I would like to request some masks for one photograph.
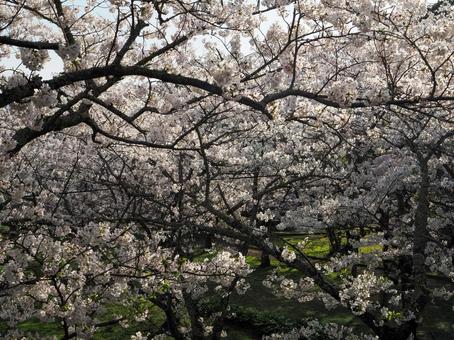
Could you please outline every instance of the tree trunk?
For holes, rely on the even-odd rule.
[[[411,334],[416,334],[416,320],[412,320],[410,321],[398,326],[396,325],[389,326],[385,324],[381,329],[379,336],[380,340],[407,340]],[[414,339],[416,340],[416,335]]]
[[[261,257],[261,262],[260,267],[262,268],[266,268],[271,266],[270,259],[269,255],[263,251],[262,250]]]
[[[413,245],[412,264],[412,273],[414,284],[414,292],[412,298],[412,308],[417,316],[422,310],[427,302],[426,281],[425,254],[425,250],[429,236],[427,225],[429,214],[429,201],[428,197],[429,193],[429,189],[428,160],[424,159],[420,161],[420,187],[418,193],[418,202],[415,217],[414,225],[415,225]]]

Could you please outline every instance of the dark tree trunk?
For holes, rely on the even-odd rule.
[[[208,234],[207,234],[204,240],[204,248],[207,249],[211,249],[212,247],[213,240],[212,239],[212,234],[210,233]]]
[[[381,340],[408,340],[409,336],[412,334],[416,335],[416,322],[417,321],[413,320],[398,326],[397,325],[389,326],[386,325],[381,328],[381,334],[378,335]],[[412,339],[417,340],[416,336]]]
[[[260,267],[262,268],[266,268],[271,266],[270,258],[269,255],[262,251],[261,256],[261,262]]]

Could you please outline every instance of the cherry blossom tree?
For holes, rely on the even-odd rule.
[[[273,272],[263,284],[284,297],[302,302],[317,299],[328,308],[341,304],[366,324],[371,334],[354,334],[354,330],[338,325],[327,325],[314,320],[287,334],[271,334],[268,338],[416,339],[424,308],[431,302],[454,296],[454,116],[454,28],[452,3],[442,0],[431,7],[423,0],[222,1],[0,0],[0,52],[5,61],[0,67],[0,174],[1,273],[0,282],[1,319],[9,322],[9,338],[20,338],[17,324],[32,317],[61,323],[63,338],[90,337],[100,327],[146,319],[152,304],[165,312],[166,322],[160,331],[178,339],[219,339],[223,334],[231,294],[246,292],[251,271],[244,257],[252,246],[301,273],[300,282]],[[326,235],[331,249],[325,258],[309,257],[305,240],[295,246],[276,236],[276,230]],[[127,305],[128,311],[109,321],[100,320],[108,303]],[[219,309],[206,316],[197,301],[215,294],[221,301]],[[133,338],[160,338],[158,333]],[[63,67],[51,74],[58,60]]]

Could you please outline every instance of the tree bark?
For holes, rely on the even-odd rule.
[[[262,268],[266,268],[271,266],[270,258],[268,254],[266,252],[262,251],[261,256],[261,262],[260,267]]]

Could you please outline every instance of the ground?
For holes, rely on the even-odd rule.
[[[248,263],[255,269],[249,280],[251,287],[246,294],[241,296],[233,295],[231,301],[233,307],[254,315],[259,319],[267,317],[296,322],[304,318],[316,318],[325,322],[335,322],[353,327],[360,332],[368,332],[367,328],[359,319],[355,317],[344,308],[340,307],[330,311],[326,309],[320,301],[314,301],[302,303],[287,300],[272,294],[271,290],[263,286],[262,282],[269,273],[276,268],[281,273],[297,279],[299,275],[295,270],[291,270],[271,258],[271,268],[260,268],[260,252],[250,248],[247,258]],[[422,339],[450,340],[454,331],[452,303],[448,301],[429,305],[426,309],[424,316],[424,321],[420,329]],[[116,325],[105,327],[96,332],[94,339],[98,340],[103,339],[115,340],[127,339],[138,331],[145,333],[151,330],[157,330],[164,323],[164,314],[156,307],[152,307],[151,317],[148,321],[135,323],[126,328]],[[244,340],[261,339],[261,332],[264,327],[255,327],[251,324],[247,326],[237,321],[227,323],[228,339],[237,340]],[[42,338],[55,336],[59,338],[63,335],[57,323],[43,323],[38,320],[29,320],[19,325],[20,329],[27,332],[36,333]],[[323,237],[313,237],[307,247],[307,255],[322,257],[328,254],[329,248],[328,241]],[[115,314],[125,311],[126,306],[116,305],[109,305],[102,321],[114,318]],[[299,241],[304,237],[300,235],[286,235],[285,239],[293,244]],[[6,329],[6,322],[1,322],[0,327],[0,332]],[[378,249],[373,246],[360,251],[370,251]],[[260,320],[264,324],[266,321]]]

